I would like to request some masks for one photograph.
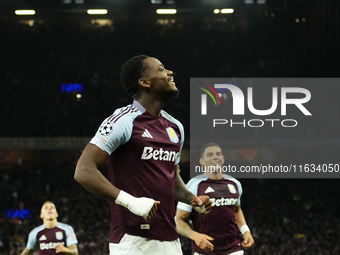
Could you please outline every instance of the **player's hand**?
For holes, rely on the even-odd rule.
[[[204,214],[207,214],[211,212],[212,210],[212,204],[208,196],[204,195],[205,196],[198,196],[198,197],[202,202],[205,207],[205,208],[206,212],[205,210]]]
[[[118,204],[125,207],[133,213],[133,214],[144,217],[145,219],[149,219],[152,218],[157,210],[157,205],[159,205],[161,201],[156,201],[153,199],[145,197],[135,197],[126,192],[122,190],[121,190],[115,201]]]
[[[251,233],[248,230],[243,236],[243,240],[241,244],[244,249],[247,249],[254,245],[254,243],[255,243],[253,238],[252,237]]]
[[[193,199],[191,204],[194,208],[194,209],[200,213],[202,213],[207,214],[211,212],[212,208],[211,202],[208,196],[198,196]]]
[[[55,247],[56,251],[56,253],[60,253],[63,252],[64,253],[68,253],[69,251],[69,249],[61,244],[57,244]]]
[[[210,241],[214,240],[213,238],[205,234],[197,233],[199,232],[194,232],[192,237],[191,239],[195,241],[196,245],[200,247],[202,250],[209,251],[213,251],[214,247],[214,246]]]
[[[151,219],[155,214],[158,208],[157,207],[160,203],[160,201],[155,201],[155,202],[148,215],[146,218],[147,219]]]

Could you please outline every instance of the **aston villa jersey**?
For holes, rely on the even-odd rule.
[[[201,214],[192,209],[192,206],[180,202],[177,206],[180,209],[186,211],[191,212],[191,219],[197,232],[206,234],[214,238],[214,240],[210,242],[214,244],[214,251],[209,253],[201,249],[192,241],[192,253],[196,252],[200,254],[217,254],[226,255],[242,249],[240,245],[241,241],[238,227],[236,223],[236,207],[240,204],[240,200],[242,192],[242,187],[239,181],[232,177],[224,174],[222,180],[213,180],[208,178],[205,173],[193,178],[188,182],[187,186],[190,191],[197,196],[204,195],[208,195],[212,203],[213,209],[208,215]]]
[[[51,229],[47,229],[44,225],[34,228],[30,233],[28,238],[27,247],[30,250],[37,249],[39,255],[46,255],[57,254],[55,248],[56,244],[61,244],[67,247],[78,242],[73,229],[71,226],[64,223],[60,223],[58,222],[56,227]],[[60,254],[65,254],[63,253],[57,253]]]
[[[182,124],[163,110],[158,118],[151,115],[135,100],[133,104],[116,110],[111,116],[104,120],[91,142],[107,152],[110,155],[109,160],[109,171],[108,178],[112,184],[118,188],[123,190],[136,197],[148,197],[161,202],[154,217],[148,220],[134,214],[124,207],[112,202],[111,207],[111,228],[110,243],[118,243],[125,233],[164,241],[169,241],[177,239],[178,237],[174,220],[175,214],[174,178],[175,174],[175,165],[180,162],[180,154],[184,139],[184,132]]]

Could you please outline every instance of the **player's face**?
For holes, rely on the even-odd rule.
[[[178,93],[178,90],[174,81],[173,74],[174,73],[170,70],[165,69],[164,65],[157,59],[152,57],[148,57],[143,61],[148,64],[149,68],[147,72],[147,78],[150,85],[150,87],[157,95],[162,96],[167,96],[173,95]]]
[[[210,146],[205,149],[203,155],[200,159],[200,164],[204,166],[213,166],[217,167],[218,166],[222,167],[222,166],[224,163],[224,156],[223,156],[220,148],[216,146]]]
[[[47,202],[42,206],[41,213],[40,217],[45,220],[53,220],[57,218],[58,217],[58,213],[57,213],[55,205],[52,203]]]

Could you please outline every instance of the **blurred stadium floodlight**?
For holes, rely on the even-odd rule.
[[[108,13],[109,12],[105,9],[88,9],[87,12],[88,14],[93,15],[99,15],[97,14],[101,15],[104,15]]]
[[[244,0],[244,3],[247,4],[253,4],[256,2],[253,0]],[[256,3],[259,4],[266,4],[266,0],[257,0]]]
[[[226,9],[221,9],[221,13],[224,14],[230,14],[234,13],[234,9],[232,8],[224,8]]]
[[[15,13],[17,15],[35,15],[36,11],[35,13],[35,10],[16,10]]]
[[[157,9],[156,12],[158,14],[176,14],[177,12],[177,10],[175,9]]]
[[[220,10],[218,9],[214,9],[214,13],[216,14],[220,13]]]
[[[159,0],[151,0],[151,3],[154,4],[163,4],[165,2],[167,4],[175,4],[175,0],[165,0],[167,1]]]
[[[83,0],[62,0],[62,3],[65,4],[73,4],[71,3],[79,4],[83,4],[86,2]]]

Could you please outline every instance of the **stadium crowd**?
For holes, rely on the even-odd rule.
[[[189,109],[188,105],[190,77],[318,77],[336,76],[335,66],[330,66],[328,72],[323,71],[324,62],[318,60],[320,65],[314,68],[303,64],[304,54],[317,57],[315,51],[303,52],[299,50],[303,41],[293,40],[305,27],[290,29],[286,16],[276,20],[264,15],[259,15],[246,19],[223,18],[174,21],[170,20],[159,22],[147,20],[137,21],[115,21],[112,25],[100,26],[95,24],[70,21],[36,22],[32,25],[11,20],[0,20],[0,36],[6,40],[0,40],[1,63],[0,61],[1,83],[0,106],[4,115],[0,120],[0,134],[7,137],[62,136],[91,136],[102,119],[111,114],[114,109],[130,102],[119,82],[120,67],[129,57],[140,54],[145,54],[158,57],[169,69],[173,70],[176,83],[181,91],[180,98],[171,103],[166,109],[180,120],[189,135]],[[339,124],[335,117],[340,110],[333,93],[326,93],[320,89],[311,94],[318,95],[318,99],[308,103],[308,107],[319,122],[313,122],[312,118],[305,118],[293,131],[281,127],[253,129],[248,133],[249,137],[277,136],[288,137],[315,137],[322,131],[329,136],[337,134]],[[75,93],[61,92],[61,85],[65,83],[77,83],[83,85],[82,98],[76,98]],[[255,91],[256,95],[255,106],[260,108],[263,98],[270,98],[271,91]],[[306,51],[319,42],[314,37],[306,47]],[[264,110],[269,105],[263,105]]]

